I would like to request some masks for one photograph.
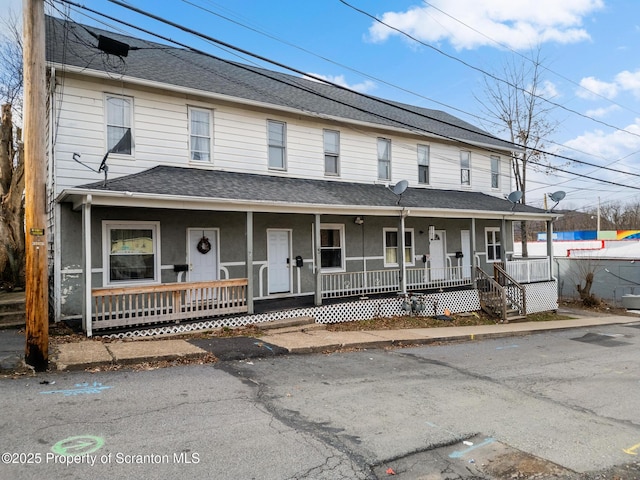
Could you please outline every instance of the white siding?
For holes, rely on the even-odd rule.
[[[55,142],[56,194],[66,188],[101,180],[103,176],[87,169],[73,160],[73,153],[81,153],[81,161],[97,169],[106,151],[104,116],[104,99],[106,93],[133,97],[133,116],[134,152],[133,156],[109,155],[109,178],[138,172],[160,164],[176,166],[193,166],[251,173],[325,179],[324,166],[323,128],[340,131],[340,176],[329,179],[370,183],[377,182],[377,137],[391,138],[391,185],[405,178],[413,186],[418,186],[417,144],[428,144],[430,148],[430,184],[424,188],[460,189],[460,171],[459,150],[471,150],[471,189],[491,193],[508,193],[510,186],[509,166],[506,155],[501,155],[501,192],[491,192],[490,152],[434,141],[414,135],[402,135],[358,125],[340,124],[317,118],[244,108],[224,102],[216,102],[153,90],[110,86],[68,76],[57,90],[64,88],[64,94],[57,93],[54,132]],[[189,158],[189,125],[187,113],[189,106],[211,109],[213,116],[212,162],[191,162]],[[283,121],[287,124],[286,171],[269,170],[267,164],[267,120]]]

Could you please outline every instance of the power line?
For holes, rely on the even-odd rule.
[[[481,68],[471,64],[432,45],[421,41],[410,34],[381,20],[368,12],[352,5],[345,0],[338,0],[346,6],[366,16],[390,29],[395,31],[404,36],[451,59],[467,67],[479,72],[488,77],[494,80],[507,85],[512,88],[522,91],[551,105],[584,118],[616,130],[640,137],[640,135],[596,119],[560,104],[549,100],[535,93],[513,84]]]

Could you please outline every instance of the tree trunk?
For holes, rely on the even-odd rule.
[[[24,286],[25,249],[24,222],[24,203],[23,199],[24,187],[24,166],[21,146],[16,152],[14,145],[11,105],[3,105],[0,138],[0,287],[7,289]]]

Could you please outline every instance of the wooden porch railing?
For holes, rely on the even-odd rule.
[[[391,270],[379,270],[363,272],[347,272],[325,273],[321,274],[322,280],[322,298],[335,298],[358,295],[384,293],[398,291],[399,287],[399,269]]]
[[[407,279],[407,287],[412,290],[419,289],[449,288],[463,286],[468,286],[472,284],[471,272],[470,267],[458,266],[452,267],[430,268],[424,268],[414,267],[406,269]]]
[[[349,296],[396,292],[400,289],[400,269],[391,269],[362,272],[346,272],[322,273],[322,298],[336,298]],[[421,289],[447,288],[472,284],[472,279],[463,267],[423,268],[412,267],[406,269],[407,281],[407,288],[412,290]]]
[[[113,327],[140,325],[159,322],[172,322],[237,313],[248,312],[247,297],[247,278],[206,282],[182,283],[171,283],[138,287],[134,286],[92,289],[93,305],[92,329],[97,329]]]
[[[519,283],[531,283],[551,280],[551,272],[549,259],[547,256],[542,258],[526,258],[511,260],[507,261],[504,270]]]

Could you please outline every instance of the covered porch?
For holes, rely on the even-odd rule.
[[[392,313],[401,308],[403,295],[427,294],[434,305],[448,305],[450,312],[480,309],[475,270],[482,269],[493,275],[493,265],[501,262],[512,279],[528,284],[555,283],[550,273],[552,258],[512,259],[513,246],[512,223],[525,219],[546,220],[550,232],[554,215],[477,192],[441,191],[410,187],[400,198],[385,186],[264,177],[189,169],[155,169],[136,175],[66,191],[57,199],[59,213],[79,236],[69,238],[68,244],[83,246],[61,256],[67,264],[79,260],[80,268],[65,268],[58,259],[55,267],[58,293],[65,289],[81,293],[80,315],[86,332],[164,323],[212,322],[221,326],[236,326],[237,322],[261,321],[255,309],[256,302],[310,296],[317,314],[323,306],[334,310],[339,303],[367,302],[367,297],[378,296],[370,313],[383,311],[380,295]],[[209,261],[210,279],[194,275],[194,259]],[[356,319],[360,314],[345,307],[334,321]],[[155,190],[164,183],[175,186],[173,196]],[[243,196],[226,188],[231,182],[244,185]],[[191,184],[204,184],[195,197]],[[61,278],[78,279],[66,286]]]

